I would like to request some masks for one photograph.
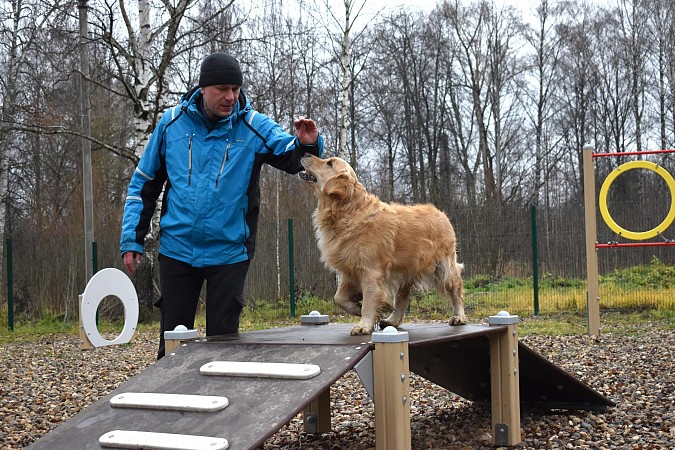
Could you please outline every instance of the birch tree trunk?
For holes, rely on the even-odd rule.
[[[6,71],[4,75],[4,85],[2,109],[2,121],[0,121],[0,199],[2,199],[3,207],[0,210],[0,230],[3,238],[0,243],[0,270],[4,269],[5,241],[5,232],[7,221],[6,213],[9,209],[4,206],[9,204],[8,199],[9,152],[12,147],[12,134],[9,124],[13,117],[17,94],[16,89],[16,84],[18,61],[17,49],[18,35],[18,30],[22,0],[12,1],[13,14],[13,18]]]
[[[137,50],[133,56],[136,72],[134,88],[137,101],[135,107],[136,143],[135,152],[140,159],[149,138],[150,134],[150,125],[147,113],[149,109],[148,92],[150,87],[151,67],[150,68],[152,45],[150,15],[150,4],[149,0],[138,0],[139,14],[139,28],[136,42],[132,41],[132,45],[136,46]],[[124,0],[121,0],[119,4],[124,5]],[[160,97],[158,101],[164,103]]]
[[[342,79],[341,104],[339,138],[339,145],[338,156],[345,159],[347,152],[346,146],[347,140],[347,121],[349,106],[350,65],[350,35],[352,23],[350,17],[352,6],[352,0],[344,0],[345,18],[343,31],[342,52]]]
[[[118,16],[111,11],[106,15],[100,14],[101,19],[97,24],[101,40],[108,46],[116,72],[111,75],[118,81],[133,104],[135,131],[133,145],[136,162],[142,156],[150,136],[159,118],[167,107],[169,91],[168,72],[177,54],[205,46],[212,39],[202,36],[203,41],[189,42],[182,48],[182,40],[194,37],[198,31],[203,31],[200,20],[213,19],[232,5],[232,0],[223,3],[206,18],[194,17],[189,31],[180,27],[188,10],[198,4],[197,0],[177,0],[174,4],[164,3],[163,11],[151,4],[150,0],[135,0],[137,11],[131,11],[129,0],[119,0],[119,9],[123,24],[117,22]],[[149,310],[159,291],[154,278],[159,228],[159,216],[162,195],[160,195],[144,246],[145,257],[137,272],[136,286],[141,304]]]

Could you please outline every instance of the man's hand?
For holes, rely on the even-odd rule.
[[[317,143],[319,134],[318,129],[314,121],[310,119],[303,116],[301,116],[294,121],[294,123],[298,139],[302,144],[307,145],[312,145]]]
[[[123,254],[123,260],[124,264],[128,269],[133,276],[136,272],[136,265],[140,264],[142,254],[134,251],[130,251]]]

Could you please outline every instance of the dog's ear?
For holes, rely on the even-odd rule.
[[[345,198],[349,198],[353,193],[354,186],[349,176],[345,173],[342,173],[328,180],[324,186],[323,190],[324,194],[332,197],[341,199]]]

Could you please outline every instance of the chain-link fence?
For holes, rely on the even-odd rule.
[[[564,311],[583,311],[585,307],[585,285],[586,267],[584,237],[583,205],[575,205],[535,215],[539,288],[536,306],[533,277],[533,221],[530,209],[485,208],[479,211],[453,211],[449,215],[457,233],[459,260],[464,263],[465,297],[468,316],[475,319],[506,309],[519,315],[552,314]],[[298,316],[316,309],[328,314],[338,313],[332,303],[336,282],[334,275],[325,268],[321,260],[310,218],[308,214],[294,219],[260,220],[256,253],[247,281],[246,296],[248,304],[247,313],[251,320],[288,319],[291,313],[291,298],[295,299],[295,312]],[[79,236],[40,235],[24,229],[14,231],[12,238],[13,252],[13,297],[15,316],[19,320],[34,320],[48,316],[74,321],[77,316],[77,299],[84,289],[83,239]],[[675,261],[675,251],[671,246],[623,249],[603,249],[598,252],[600,274],[606,282],[601,284],[601,306],[606,307],[669,307],[673,302],[668,279],[656,283],[643,273],[644,282],[627,281],[625,276],[611,275],[622,269],[644,267],[660,262],[667,267]],[[450,317],[451,306],[431,293],[421,293],[412,298],[410,316],[421,319]],[[123,267],[118,250],[118,232],[113,228],[109,233],[101,229],[97,234],[97,268]],[[599,217],[598,224],[599,241],[604,242],[615,239]],[[3,276],[2,301],[4,322],[7,317],[7,277]],[[633,223],[624,226],[640,229],[650,226],[625,213]],[[293,254],[292,278],[289,266],[291,250]],[[121,308],[110,307],[112,315]]]

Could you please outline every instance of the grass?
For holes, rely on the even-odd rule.
[[[641,325],[648,322],[654,324],[661,330],[675,332],[675,310],[632,309],[634,310],[602,310],[601,315],[601,333],[610,330],[614,334],[618,333],[638,335],[643,331]],[[562,312],[542,316],[520,315],[519,333],[521,336],[534,335],[561,336],[566,335],[584,335],[588,333],[587,322],[584,310],[579,312]],[[51,318],[32,323],[28,322],[16,324],[14,332],[10,333],[6,325],[0,331],[0,344],[11,342],[24,342],[43,339],[46,335],[65,334],[75,336],[79,333],[78,323],[61,321]],[[294,321],[288,317],[280,319],[258,320],[244,313],[240,325],[241,332],[297,325],[301,322],[299,314]],[[100,321],[99,326],[100,333],[121,333],[123,324],[119,322]],[[354,323],[356,318],[343,314],[330,314],[330,322]],[[138,323],[137,331],[158,331],[160,325],[156,322],[146,324]],[[195,324],[196,328],[203,330],[205,326],[205,318],[203,314],[198,314]],[[447,316],[433,319],[414,316],[414,320],[446,320]],[[470,316],[470,321],[478,323],[484,320]]]
[[[646,323],[651,323],[661,330],[675,332],[675,311],[643,309],[644,310],[602,310],[601,315],[601,334],[610,330],[615,334],[640,334],[642,325]],[[579,313],[562,313],[546,316],[532,317],[523,317],[519,327],[519,335],[546,335],[551,336],[574,335],[583,335],[588,333],[587,318],[584,311]]]
[[[471,322],[481,322],[502,310],[521,316],[521,334],[569,335],[587,333],[586,304],[586,281],[577,279],[567,279],[544,273],[539,282],[539,316],[534,316],[533,281],[529,278],[479,276],[465,280],[465,308]],[[657,323],[660,328],[675,331],[675,268],[664,264],[654,257],[650,264],[612,271],[600,279],[601,325],[620,325],[632,330],[647,321]],[[241,317],[240,331],[251,331],[298,324],[301,316],[315,310],[329,315],[332,322],[354,322],[355,318],[342,313],[333,305],[332,300],[302,294],[297,297],[295,308],[295,318],[291,319],[288,301],[273,301],[250,300]],[[0,309],[0,343],[8,341],[38,339],[45,334],[79,334],[79,325],[75,322],[66,322],[45,312],[42,319],[16,321],[14,331],[10,334],[7,324],[6,305],[4,310]],[[431,293],[412,297],[409,314],[416,320],[447,320],[451,313],[451,305]],[[99,327],[100,332],[121,333],[123,322],[100,320]],[[195,323],[196,328],[205,329],[205,315],[200,310]],[[158,323],[138,324],[137,330],[158,329]]]

